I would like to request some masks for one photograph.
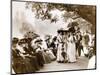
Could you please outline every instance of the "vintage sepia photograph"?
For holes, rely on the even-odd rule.
[[[57,3],[44,2],[26,1],[14,1],[12,0],[11,3],[11,18],[12,22],[11,41],[11,74],[28,74],[41,73],[50,72],[69,71],[88,70],[95,70],[96,68],[96,6],[94,5],[86,5]]]

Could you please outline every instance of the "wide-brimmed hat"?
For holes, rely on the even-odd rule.
[[[59,33],[65,33],[63,32],[67,33],[68,31],[68,29],[66,28],[61,28],[56,31]]]

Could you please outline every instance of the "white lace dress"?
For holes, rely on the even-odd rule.
[[[68,45],[67,49],[68,61],[71,62],[76,62],[76,50],[75,46],[76,48],[75,43],[73,37],[74,36],[70,36],[68,39]]]

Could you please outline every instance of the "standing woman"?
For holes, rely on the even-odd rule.
[[[76,62],[76,49],[74,37],[72,33],[73,32],[69,32],[68,39],[68,45],[67,50],[68,58],[68,62]]]
[[[62,36],[62,32],[60,31],[58,31],[58,34],[57,38],[58,42],[57,55],[57,62],[60,63],[64,61],[64,59],[61,53],[62,53],[63,45]]]
[[[88,57],[89,49],[88,50],[89,44],[90,39],[88,33],[84,33],[82,40],[82,42],[84,53],[85,56]]]

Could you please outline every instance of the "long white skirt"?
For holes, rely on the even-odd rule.
[[[71,62],[76,62],[76,49],[74,41],[73,43],[69,42],[68,41],[67,53],[68,57],[68,61]]]
[[[89,61],[88,66],[87,68],[90,69],[94,69],[96,67],[95,63],[96,65],[95,59],[95,55],[91,57]]]
[[[64,59],[62,55],[61,56],[62,50],[62,44],[59,44],[57,52],[57,61],[63,61]]]

